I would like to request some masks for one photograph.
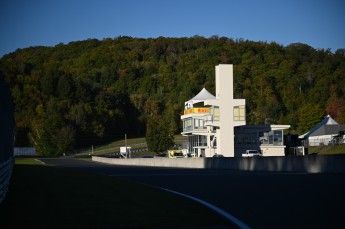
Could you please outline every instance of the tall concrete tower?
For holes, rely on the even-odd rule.
[[[234,157],[234,126],[246,125],[245,116],[245,99],[233,99],[233,64],[220,64],[215,67],[216,77],[216,99],[219,100],[220,127],[217,134],[217,144],[218,152],[222,154],[227,157]]]

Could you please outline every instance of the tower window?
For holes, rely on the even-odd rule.
[[[234,121],[245,121],[245,106],[243,105],[239,105],[241,106],[234,106]]]

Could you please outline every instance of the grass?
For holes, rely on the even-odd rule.
[[[35,228],[162,228],[183,226],[187,228],[198,228],[202,226],[212,226],[226,225],[226,221],[220,216],[211,211],[207,208],[192,201],[173,194],[120,179],[97,174],[74,168],[61,168],[39,164],[33,159],[21,159],[16,160],[7,197],[0,207],[1,224],[14,228],[28,227]]]
[[[127,142],[127,146],[133,147],[131,148],[133,149],[142,148],[146,148],[147,146],[146,141],[144,137],[140,137],[142,138],[136,138],[126,139],[128,140],[126,142],[124,139],[115,141],[108,144],[103,145],[99,146],[94,146],[93,149],[94,152],[93,155],[99,155],[111,153],[115,152],[119,152],[121,147],[125,146]],[[174,135],[174,140],[176,144],[180,144],[188,140],[186,137],[181,135]],[[144,153],[145,155],[148,154],[155,154],[154,152],[144,151],[145,152],[132,153],[135,154],[140,154]],[[86,151],[83,152],[87,154],[91,153],[91,146],[90,149]]]
[[[16,158],[15,163],[17,165],[42,165],[42,162],[34,158]]]
[[[323,145],[319,146],[313,146],[309,147],[308,152],[309,150],[309,154],[315,154],[313,153],[322,154],[345,154],[345,145],[343,144],[344,145],[327,146]]]

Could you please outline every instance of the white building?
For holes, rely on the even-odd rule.
[[[221,64],[215,67],[216,95],[215,97],[204,88],[196,96],[185,103],[185,108],[184,113],[181,117],[183,124],[183,135],[188,137],[188,149],[189,153],[197,157],[201,156],[206,157],[211,157],[217,154],[221,154],[227,157],[232,157],[241,155],[242,151],[248,149],[261,149],[264,156],[283,156],[285,147],[283,143],[282,130],[291,127],[288,125],[270,126],[266,126],[245,127],[246,124],[245,99],[233,99],[233,65],[229,64]],[[266,145],[260,141],[260,134],[266,136],[270,139],[270,133],[281,136],[281,145],[277,140],[276,144],[269,144],[269,140]],[[255,142],[252,138],[252,144],[243,144],[243,139],[247,139],[249,135],[256,138]],[[238,130],[238,138],[236,138],[235,130]],[[234,128],[242,126],[244,128]]]
[[[307,141],[308,145],[309,146],[330,145],[334,144],[333,140],[335,139],[333,138],[339,136],[338,141],[340,140],[341,141],[337,143],[339,144],[345,144],[344,136],[345,128],[345,124],[338,124],[329,114],[324,120],[319,123],[313,128],[308,132],[298,137]]]
[[[235,127],[235,156],[240,156],[247,150],[257,150],[261,151],[263,156],[285,156],[285,152],[284,137],[283,130],[290,128],[290,125],[244,125],[246,126]]]

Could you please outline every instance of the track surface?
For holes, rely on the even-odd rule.
[[[245,172],[227,170],[193,169],[154,168],[144,167],[116,166],[82,160],[70,159],[39,159],[45,163],[56,166],[65,167],[72,167],[89,170],[106,175],[164,188],[190,195],[208,202],[224,210],[244,222],[252,228],[345,228],[345,174],[317,174],[295,173]]]

